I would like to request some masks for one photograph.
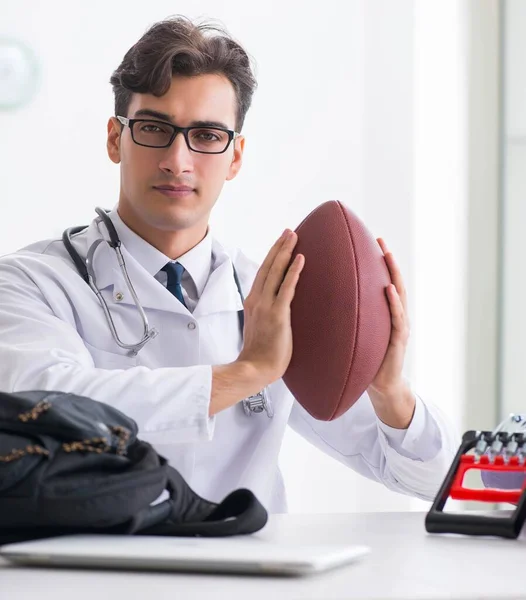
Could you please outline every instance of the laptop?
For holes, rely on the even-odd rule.
[[[242,536],[227,538],[185,538],[150,536],[73,535],[67,536],[9,544],[0,548],[0,557],[14,564],[55,567],[75,567],[198,572],[271,575],[307,575],[321,572],[353,563],[370,552],[370,547],[354,545],[311,545],[273,542],[254,537]]]

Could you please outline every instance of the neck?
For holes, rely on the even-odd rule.
[[[208,224],[197,224],[189,228],[174,230],[161,229],[151,225],[139,218],[132,212],[119,205],[117,212],[122,221],[135,233],[169,258],[175,260],[190,250],[202,241],[207,234]]]

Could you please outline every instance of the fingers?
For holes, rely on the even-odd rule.
[[[298,280],[305,263],[304,255],[298,254],[292,262],[280,287],[277,297],[276,303],[289,306],[293,299],[295,292]]]
[[[377,242],[379,245],[384,255],[385,256],[389,251],[385,242],[383,239],[384,238],[377,238]]]
[[[395,287],[405,311],[407,310],[407,299],[405,287],[401,272],[395,260],[393,255],[389,250],[385,242],[382,238],[378,238],[377,241],[384,255],[385,261],[390,274],[391,280]]]
[[[251,291],[255,292],[257,294],[261,294],[265,285],[267,277],[276,257],[286,240],[290,230],[286,229],[273,245],[270,250],[259,269],[253,283]]]
[[[269,301],[274,301],[286,276],[287,270],[291,260],[292,254],[298,238],[296,233],[292,231],[286,235],[285,240],[279,249],[270,268],[264,286],[263,293]]]
[[[396,342],[400,341],[405,343],[409,336],[409,327],[404,306],[394,284],[390,284],[386,291],[389,303],[391,315],[392,328],[391,343],[395,344]]]

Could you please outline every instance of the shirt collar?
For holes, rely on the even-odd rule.
[[[171,259],[130,229],[121,219],[116,209],[113,209],[109,215],[126,250],[149,274],[155,276]],[[185,269],[194,281],[199,298],[202,294],[211,271],[212,255],[212,237],[209,229],[202,241],[184,254],[176,259]]]
[[[195,284],[199,298],[201,297],[211,271],[212,261],[212,238],[209,228],[203,240],[183,255],[176,259],[185,269],[188,272]]]

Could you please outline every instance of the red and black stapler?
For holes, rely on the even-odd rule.
[[[517,538],[526,519],[526,415],[516,415],[512,414],[493,431],[468,431],[463,435],[462,442],[448,473],[425,519],[426,530],[431,533],[449,533],[498,536],[512,539]],[[450,499],[515,504],[516,508],[509,515],[509,511],[492,511],[494,515],[444,512],[444,505]],[[482,489],[471,489],[463,486],[464,478],[467,472],[472,469],[484,471],[486,488]],[[516,484],[511,486],[496,486],[492,482],[497,480]]]

